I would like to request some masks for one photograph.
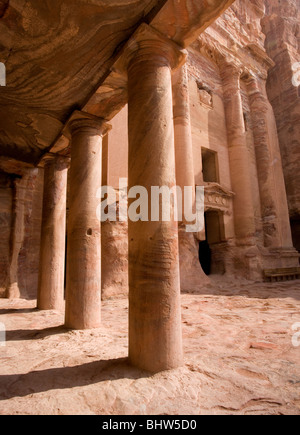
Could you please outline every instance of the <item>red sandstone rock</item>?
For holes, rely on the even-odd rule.
[[[276,118],[286,186],[294,243],[298,250],[300,250],[300,172],[299,168],[300,156],[300,109],[299,88],[293,84],[293,77],[295,73],[293,70],[294,65],[300,61],[299,31],[300,9],[300,0],[287,0],[283,2],[276,0],[266,0],[267,12],[262,21],[263,27],[263,31],[266,36],[266,49],[269,56],[274,60],[275,64],[270,71],[268,79],[268,95],[273,106]]]
[[[2,0],[0,6],[3,54],[12,82],[1,91],[0,144],[0,168],[14,177],[0,175],[1,223],[0,289],[10,298],[22,296],[21,281],[29,282],[29,293],[36,292],[37,264],[40,259],[40,279],[39,308],[61,308],[63,300],[65,197],[66,172],[61,183],[46,170],[41,253],[39,256],[41,181],[30,187],[22,160],[36,165],[45,151],[70,157],[66,309],[65,326],[75,329],[100,328],[102,287],[103,299],[126,293],[129,280],[129,359],[136,367],[154,372],[177,368],[183,364],[180,292],[202,293],[204,284],[212,288],[199,263],[197,242],[206,240],[211,253],[211,270],[224,278],[236,276],[261,281],[265,269],[291,268],[299,265],[299,256],[293,248],[284,182],[285,177],[295,242],[299,225],[297,184],[290,177],[297,170],[298,136],[298,91],[293,78],[294,66],[287,70],[283,61],[294,62],[298,57],[297,0],[287,0],[281,18],[279,12],[280,2],[264,4],[263,0],[238,1],[213,25],[215,18],[231,4],[232,0],[212,0],[208,2],[168,0],[164,3],[140,0],[132,16],[127,12],[132,0],[126,0],[121,20],[112,0],[108,11],[103,7],[64,9],[65,0],[60,1],[60,8],[42,11],[30,0],[22,12],[14,1],[6,2]],[[114,157],[114,179],[127,172],[130,187],[140,185],[149,190],[154,186],[201,186],[205,188],[205,229],[197,234],[182,233],[173,215],[170,222],[129,222],[129,226],[116,223],[100,226],[96,213],[98,204],[97,191],[104,179],[102,175],[102,154],[107,157],[106,168],[109,173],[109,138],[102,140],[108,129],[106,121],[112,119],[128,101],[128,130],[124,127],[127,117],[118,116],[115,140],[121,135],[122,154]],[[238,376],[269,380],[255,371],[239,367],[236,371]],[[281,350],[271,343],[257,342],[250,345],[254,350]],[[219,315],[222,325],[233,318],[224,305]],[[197,338],[207,336],[208,330],[204,323],[197,332]],[[186,53],[182,48],[194,42],[185,65]],[[282,72],[283,88],[278,85],[275,72]],[[235,346],[235,336],[229,336],[228,348]],[[24,72],[31,72],[29,83],[24,83]],[[198,314],[205,318],[204,306],[198,306]],[[277,126],[268,95],[276,111]],[[9,156],[19,159],[18,163],[7,160]],[[277,102],[282,98],[285,114]],[[253,398],[239,407],[246,409]],[[57,23],[62,30],[52,34]],[[213,314],[207,324],[212,328]],[[102,27],[102,19],[111,25]],[[268,77],[268,94],[264,85]],[[71,113],[75,106],[82,110]],[[71,114],[67,127],[62,127]],[[211,24],[206,32],[196,39]]]
[[[275,350],[279,347],[271,343],[260,342],[258,343],[251,343],[250,345],[250,349],[265,350]]]

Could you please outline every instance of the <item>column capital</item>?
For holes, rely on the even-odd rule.
[[[222,78],[224,94],[224,99],[227,100],[232,98],[232,95],[239,94],[240,92],[240,82],[242,71],[242,66],[238,63],[233,60],[228,60],[227,58],[223,57],[219,64],[221,78]]]
[[[40,168],[44,168],[49,165],[53,164],[55,162],[58,166],[59,169],[64,169],[69,168],[70,164],[70,157],[61,155],[59,154],[49,152],[45,154],[44,155],[41,159],[38,166]]]
[[[243,75],[242,79],[246,83],[247,87],[248,94],[253,112],[256,112],[259,117],[259,113],[266,112],[269,110],[269,105],[270,105],[267,94],[266,87],[266,80],[262,77],[258,76],[258,75],[251,71],[246,71]]]
[[[117,70],[124,71],[128,70],[133,62],[143,62],[147,61],[158,62],[164,65],[170,66],[172,70],[181,67],[186,61],[187,55],[187,51],[171,40],[162,35],[161,33],[145,23],[143,22],[125,46],[122,54],[115,67]]]
[[[231,80],[239,80],[241,76],[243,71],[243,67],[242,66],[239,62],[234,59],[224,55],[220,54],[219,57],[218,62],[217,62],[219,67],[222,78],[227,78]]]
[[[68,121],[63,131],[63,133],[67,138],[71,140],[72,136],[77,133],[85,131],[87,132],[96,134],[102,137],[106,135],[110,131],[112,127],[106,120],[82,111],[74,111],[72,115]]]

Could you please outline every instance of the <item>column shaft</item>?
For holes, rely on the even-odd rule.
[[[266,91],[266,82],[251,75],[247,80],[249,100],[250,104],[255,145],[256,157],[263,223],[265,246],[272,248],[292,248],[292,242],[285,185],[277,131],[275,119],[272,107],[268,99]]]
[[[108,131],[108,127],[105,123],[83,118],[71,122],[69,128],[71,132],[71,158],[70,179],[68,231],[67,268],[66,313],[66,326],[73,329],[90,329],[99,327],[101,319],[101,245],[100,222],[97,216],[97,208],[99,204],[96,193],[101,186],[101,176],[102,136]]]
[[[8,276],[9,280],[6,291],[6,297],[9,299],[19,298],[21,297],[18,281],[18,262],[19,256],[24,240],[24,209],[25,205],[24,203],[28,176],[24,175],[21,179],[16,178],[14,181],[13,200],[13,214],[10,241],[10,253],[9,272]]]
[[[185,187],[192,187],[193,197],[193,210],[195,213],[195,184],[194,163],[191,124],[187,66],[186,64],[176,71],[173,76],[173,107],[174,121],[175,143],[176,181],[177,185],[181,188],[183,196]],[[191,225],[193,222],[186,222],[184,216],[184,206],[183,209],[183,220],[179,226],[179,242],[180,264],[180,275],[181,291],[194,291],[200,288],[209,282],[209,278],[204,273],[199,261],[199,244],[192,233],[187,233],[186,228],[186,224]]]
[[[154,372],[175,368],[182,364],[182,341],[178,243],[178,226],[173,217],[171,222],[129,222],[129,355],[132,365]],[[129,117],[129,188],[136,186],[145,186],[150,197],[152,186],[167,186],[171,188],[176,185],[175,176],[174,128],[172,112],[172,89],[170,60],[167,55],[173,52],[173,47],[168,47],[166,43],[149,40],[139,42],[139,47],[128,67]]]
[[[189,98],[188,79],[187,64],[174,73],[173,80],[173,105],[174,121],[175,143],[176,175],[176,181],[183,191],[185,186],[191,186],[193,191],[193,204],[195,204],[195,177],[194,170],[193,149],[191,127],[190,106]]]
[[[67,175],[69,162],[67,158],[56,155],[50,155],[45,159],[44,170],[44,184],[43,211],[41,235],[40,262],[37,308],[41,310],[63,310],[64,304],[64,286],[65,264],[66,212]]]
[[[221,74],[223,82],[224,99],[226,120],[228,136],[229,157],[230,163],[232,187],[235,194],[234,203],[235,229],[236,236],[239,243],[252,245],[254,244],[255,226],[255,215],[252,191],[252,182],[250,172],[250,161],[247,147],[244,121],[242,101],[240,89],[240,70],[235,65],[224,62],[221,66]]]

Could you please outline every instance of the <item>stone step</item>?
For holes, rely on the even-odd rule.
[[[297,268],[284,268],[270,269],[264,270],[264,275],[265,281],[273,282],[286,281],[300,279],[300,267],[295,267]]]

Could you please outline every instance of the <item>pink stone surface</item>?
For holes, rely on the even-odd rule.
[[[173,415],[188,414],[281,415],[300,415],[299,384],[300,380],[300,348],[292,347],[292,325],[300,320],[300,282],[271,284],[254,284],[218,279],[198,295],[186,295],[182,297],[184,352],[184,367],[152,376],[147,373],[130,367],[127,363],[127,345],[128,305],[126,299],[103,302],[101,327],[95,330],[81,331],[68,331],[63,328],[63,314],[53,311],[43,312],[35,311],[35,301],[14,301],[0,300],[0,321],[7,325],[7,347],[0,347],[1,366],[0,383],[0,414],[124,414],[168,414]]]

